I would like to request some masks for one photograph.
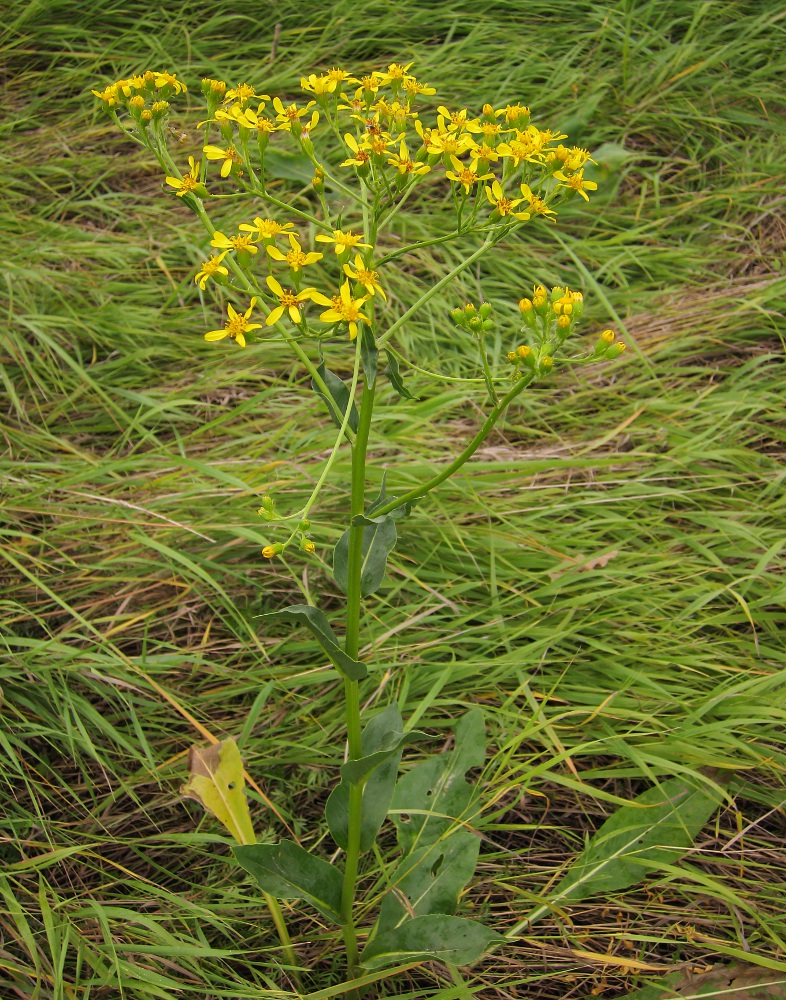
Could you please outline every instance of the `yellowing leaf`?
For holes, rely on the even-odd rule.
[[[256,840],[244,791],[244,779],[242,759],[234,739],[228,739],[205,748],[196,745],[191,747],[188,760],[190,775],[189,780],[180,790],[182,796],[195,800],[218,819],[237,842],[244,845],[255,844]]]

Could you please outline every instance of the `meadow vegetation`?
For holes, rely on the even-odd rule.
[[[261,559],[273,536],[255,512],[263,493],[296,510],[335,437],[303,372],[275,347],[206,344],[201,334],[223,321],[221,301],[192,281],[209,242],[176,196],[164,197],[159,166],[100,113],[89,89],[152,66],[170,69],[191,85],[207,75],[297,97],[302,74],[337,64],[359,72],[410,60],[448,106],[526,99],[539,119],[597,153],[596,197],[561,209],[559,227],[525,228],[400,332],[401,352],[416,365],[456,377],[477,377],[448,312],[479,291],[509,318],[534,280],[584,289],[587,331],[614,326],[631,346],[616,364],[567,372],[521,396],[463,474],[436,490],[402,527],[385,586],[366,607],[367,704],[397,700],[411,724],[443,738],[473,704],[484,707],[491,749],[481,781],[488,806],[479,866],[463,909],[502,931],[523,917],[618,804],[673,774],[724,789],[724,804],[687,856],[633,889],[559,908],[475,970],[472,989],[481,998],[623,996],[665,973],[739,962],[753,989],[759,972],[786,981],[784,890],[784,603],[784,353],[786,104],[778,74],[786,15],[769,2],[469,3],[386,2],[183,4],[11,0],[3,23],[2,350],[0,765],[3,775],[0,994],[29,1000],[294,997],[295,984],[254,882],[231,861],[228,838],[210,817],[178,796],[190,744],[234,736],[255,784],[249,793],[255,825],[269,841],[289,832],[328,857],[333,845],[312,835],[337,764],[334,747],[343,725],[337,679],[309,634],[260,627],[257,615],[308,599],[331,609],[330,551],[347,504],[348,459],[340,459],[312,519],[315,556]],[[432,475],[476,429],[479,414],[461,383],[433,384],[401,366],[417,401],[404,403],[386,384],[377,403],[370,465],[401,493]],[[286,907],[298,956],[320,979],[301,981],[310,1000],[341,995],[344,971],[332,937],[309,910]],[[391,316],[458,261],[461,249],[439,246],[413,251],[390,298]],[[376,996],[465,998],[474,994],[433,963],[375,985]],[[397,234],[408,241],[453,225],[423,190]],[[193,115],[183,121],[182,159],[202,146]],[[286,161],[288,191],[309,185],[311,171]],[[497,361],[512,347],[500,336],[491,347]]]

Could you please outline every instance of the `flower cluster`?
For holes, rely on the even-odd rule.
[[[231,311],[223,333],[209,331],[208,341],[228,337],[243,347],[246,331],[287,321],[297,328],[296,336],[325,337],[344,331],[353,340],[363,323],[371,325],[375,296],[386,301],[377,242],[386,220],[417,184],[438,185],[441,174],[455,205],[458,234],[507,232],[535,217],[554,221],[559,203],[577,194],[586,199],[596,185],[583,175],[587,164],[593,162],[588,150],[562,145],[566,135],[533,125],[529,108],[521,104],[483,105],[479,114],[439,104],[434,111],[423,111],[422,103],[435,95],[435,89],[414,76],[410,64],[391,63],[386,70],[356,77],[340,67],[300,79],[306,98],[298,102],[256,91],[255,85],[208,78],[201,81],[206,110],[201,158],[188,157],[188,169],[178,169],[169,150],[169,100],[187,89],[173,73],[148,71],[93,92],[125,131],[150,148],[164,165],[166,184],[206,220],[205,203],[228,181],[280,210],[287,208],[268,189],[266,157],[271,139],[309,159],[314,171],[312,194],[320,218],[298,211],[297,222],[308,222],[308,233],[297,232],[294,223],[264,216],[241,222],[235,233],[212,228],[211,247],[216,251],[198,267],[194,280],[203,292],[212,281],[254,298],[268,310],[264,324],[241,324],[244,314]],[[325,187],[370,206],[363,232],[343,225],[344,212],[332,220],[325,196]],[[338,138],[343,148],[330,164],[315,153],[315,142],[323,134]],[[338,263],[338,278],[333,287],[316,287],[334,267],[329,260]],[[312,242],[331,245],[337,256],[327,258]],[[347,182],[354,179],[360,196],[351,195]],[[305,274],[319,276],[317,281],[304,281]]]

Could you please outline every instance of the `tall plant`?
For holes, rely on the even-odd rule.
[[[258,512],[270,524],[271,540],[261,554],[269,560],[297,545],[306,557],[315,550],[309,517],[341,448],[351,450],[350,503],[345,530],[333,551],[333,579],[345,596],[342,640],[319,607],[299,603],[264,616],[269,626],[284,621],[309,629],[344,682],[347,754],[324,813],[330,834],[343,853],[343,865],[332,864],[291,840],[258,844],[244,797],[241,758],[232,740],[192,754],[190,779],[184,789],[218,817],[236,840],[237,861],[259,881],[290,962],[297,963],[278,899],[303,898],[341,930],[346,949],[350,996],[356,996],[364,975],[397,962],[439,958],[454,967],[472,963],[502,937],[475,920],[455,915],[461,892],[473,876],[480,843],[475,831],[482,805],[466,774],[485,762],[483,713],[474,708],[456,723],[454,749],[432,757],[397,777],[403,749],[429,736],[407,727],[394,704],[362,723],[360,690],[369,668],[360,658],[362,605],[380,586],[401,526],[415,505],[467,463],[512,403],[533,383],[547,381],[561,365],[616,359],[625,348],[608,329],[587,349],[572,345],[584,304],[580,291],[538,284],[519,303],[521,328],[504,332],[511,346],[502,372],[491,361],[486,343],[498,324],[489,301],[456,306],[450,318],[475,353],[480,376],[472,382],[485,418],[457,456],[430,479],[403,493],[388,495],[385,482],[371,502],[366,496],[367,456],[376,393],[384,378],[404,400],[413,398],[403,379],[397,334],[466,269],[501,246],[526,223],[553,224],[562,203],[596,189],[583,171],[592,158],[587,150],[562,144],[566,136],[534,125],[524,104],[484,105],[479,113],[438,106],[435,113],[421,110],[436,94],[405,65],[394,64],[357,79],[341,68],[301,79],[305,104],[257,93],[253,85],[204,79],[203,157],[180,163],[169,108],[187,89],[171,72],[145,72],[94,92],[125,136],[149,150],[162,166],[169,191],[192,209],[209,236],[212,252],[194,276],[198,287],[226,295],[226,319],[204,339],[240,348],[260,337],[285,343],[308,374],[337,430],[334,446],[303,509],[283,514],[266,495]],[[476,247],[408,305],[390,302],[388,273],[416,249],[459,240]],[[389,234],[417,188],[429,199],[448,198],[455,210],[455,228],[403,246]],[[358,928],[357,882],[362,858],[370,870],[376,866],[386,888],[374,925]],[[314,171],[306,191],[281,184],[282,150],[293,152]],[[395,870],[384,864],[375,841],[388,814],[394,822],[402,857]],[[238,224],[231,230],[214,226],[207,207],[227,197],[238,210]],[[353,371],[348,381],[326,366],[328,352],[333,368]]]

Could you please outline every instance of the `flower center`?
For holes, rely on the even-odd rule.
[[[289,265],[294,271],[302,268],[306,261],[306,254],[298,250],[292,249],[286,253],[286,259]]]
[[[512,205],[511,200],[503,197],[497,201],[497,209],[499,214],[503,216],[507,214],[511,211]]]
[[[356,273],[358,282],[362,284],[375,284],[378,276],[376,271],[371,270],[359,269]]]
[[[459,179],[460,183],[469,185],[474,184],[477,178],[475,173],[471,170],[467,168],[463,168],[457,175]]]
[[[297,296],[292,292],[285,289],[280,297],[280,304],[286,309],[293,307],[297,307],[298,303]]]
[[[238,235],[230,238],[230,241],[236,250],[244,250],[251,246],[253,242],[250,235]]]
[[[225,325],[225,329],[228,331],[228,335],[232,338],[236,337],[240,334],[244,334],[247,327],[247,321],[244,315],[240,314],[237,314],[228,320]]]
[[[181,190],[188,191],[194,190],[198,185],[198,179],[191,174],[187,174],[182,179],[181,186]]]

